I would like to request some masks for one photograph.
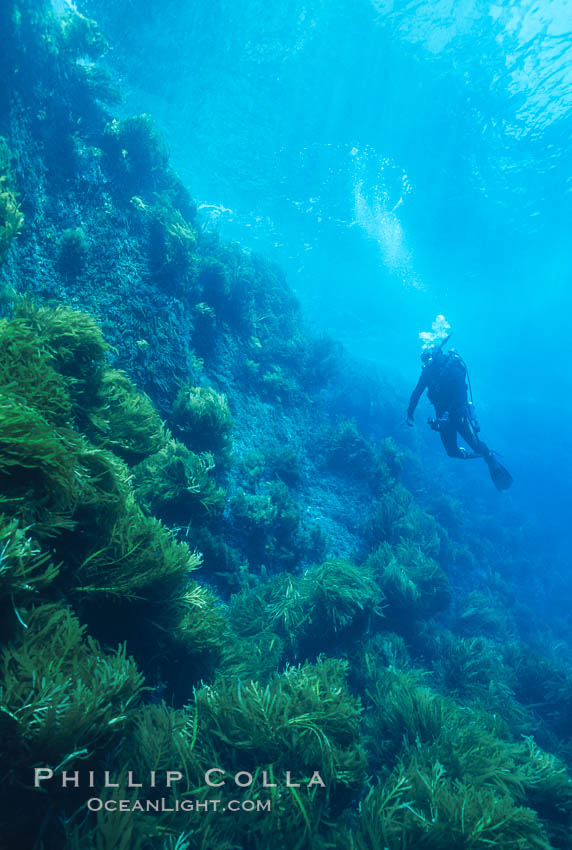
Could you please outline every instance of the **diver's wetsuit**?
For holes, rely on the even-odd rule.
[[[489,448],[479,437],[471,422],[467,396],[466,369],[461,358],[454,352],[443,353],[439,350],[423,368],[418,382],[411,396],[407,413],[408,418],[412,419],[417,404],[424,390],[428,389],[428,398],[435,408],[441,439],[448,456],[466,459],[480,455],[487,460],[491,454]],[[457,445],[458,433],[476,454],[470,454]]]

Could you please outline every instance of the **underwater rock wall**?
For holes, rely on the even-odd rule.
[[[392,393],[350,360],[335,342],[308,334],[297,303],[279,270],[240,247],[203,232],[189,195],[169,166],[167,146],[148,115],[114,119],[115,85],[95,62],[106,45],[95,23],[69,8],[61,17],[39,0],[13,0],[3,12],[8,37],[2,62],[9,93],[0,103],[0,267],[3,317],[0,321],[0,640],[1,846],[45,848],[267,848],[271,842],[291,848],[569,848],[572,804],[570,703],[572,679],[564,656],[522,630],[530,612],[520,610],[510,586],[506,533],[485,518],[469,527],[465,507],[443,492],[424,499],[419,459],[388,436],[399,414]],[[227,783],[214,789],[206,778],[214,767]],[[76,770],[79,778],[63,788],[62,778]],[[460,574],[474,577],[460,594]],[[223,811],[234,799],[239,809],[231,816]],[[46,770],[36,788],[34,768]]]
[[[278,269],[235,245],[226,245],[210,234],[202,233],[189,195],[169,166],[167,146],[147,114],[115,121],[108,105],[118,96],[111,79],[93,62],[105,45],[94,24],[78,14],[58,19],[40,5],[15,4],[11,21],[10,102],[5,105],[1,126],[14,154],[11,167],[18,187],[20,214],[26,222],[2,267],[5,297],[12,291],[85,309],[100,320],[106,339],[114,348],[113,362],[148,392],[172,427],[178,426],[173,410],[180,385],[205,382],[227,395],[234,417],[234,455],[244,466],[267,466],[246,476],[247,484],[262,476],[276,482],[304,467],[305,475],[288,484],[303,483],[302,512],[317,536],[316,523],[328,532],[333,553],[346,556],[357,548],[358,534],[347,529],[364,496],[359,469],[351,454],[341,463],[343,492],[335,478],[327,487],[316,462],[315,442],[324,442],[336,420],[368,418],[380,438],[389,419],[397,417],[381,394],[352,372],[340,347],[332,340],[311,338],[304,329],[299,307]]]

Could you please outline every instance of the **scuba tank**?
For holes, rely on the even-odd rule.
[[[447,356],[448,360],[443,370],[449,385],[458,386],[458,391],[461,395],[461,381],[463,386],[462,394],[466,397],[467,388],[470,401],[466,401],[466,416],[470,427],[476,436],[480,431],[480,425],[478,421],[473,400],[471,381],[465,361],[455,350],[451,349]],[[433,430],[439,431],[448,420],[450,414],[446,411],[440,419],[429,419],[428,423]],[[436,348],[436,352],[441,352],[450,339],[453,333],[449,333]],[[436,390],[439,391],[439,383]],[[431,403],[433,399],[429,396]]]
[[[462,357],[452,348],[449,353],[453,355],[456,361],[463,370],[463,377],[467,385],[470,399],[467,403],[467,417],[470,426],[476,435],[480,432],[480,425],[477,418],[473,400],[472,389],[470,378],[466,364]],[[449,340],[452,335],[452,331],[439,345],[438,350],[442,350],[444,346]],[[439,426],[430,425],[437,431]],[[441,420],[432,420],[437,424]]]

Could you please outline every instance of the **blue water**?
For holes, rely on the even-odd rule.
[[[419,331],[428,330],[435,315],[442,312],[454,328],[454,344],[467,360],[485,439],[503,455],[517,482],[508,498],[559,547],[568,547],[571,393],[569,327],[572,310],[572,266],[569,234],[571,205],[572,2],[392,2],[388,0],[212,0],[150,2],[86,0],[79,7],[99,20],[112,48],[107,59],[127,90],[124,112],[151,112],[168,136],[174,164],[197,199],[206,225],[280,262],[314,326],[342,339],[350,350],[379,364],[390,374],[405,399],[418,377]]]

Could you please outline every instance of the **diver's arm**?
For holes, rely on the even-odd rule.
[[[411,395],[407,412],[407,423],[411,425],[413,424],[414,413],[419,400],[422,394],[427,387],[427,382],[426,369],[423,369],[417,384]]]

